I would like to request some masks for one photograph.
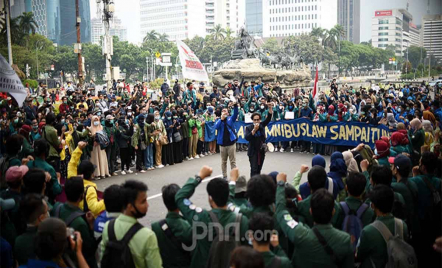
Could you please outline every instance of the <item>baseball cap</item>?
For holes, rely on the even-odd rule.
[[[23,176],[28,172],[29,168],[25,165],[20,165],[22,166],[13,166],[8,169],[5,176],[6,182],[14,182],[22,180]]]
[[[208,107],[208,111],[211,115],[213,112],[213,107]]]
[[[0,206],[2,211],[9,210],[15,207],[15,200],[12,198],[8,199],[4,199],[0,198]]]
[[[412,165],[410,158],[404,155],[400,154],[395,157],[389,157],[389,163],[394,165],[396,169],[401,170],[407,168],[411,169],[410,168]]]
[[[235,193],[246,192],[246,190],[247,182],[245,176],[240,176],[237,181],[235,187]]]
[[[115,118],[111,115],[107,115],[105,119],[107,120],[111,120]]]

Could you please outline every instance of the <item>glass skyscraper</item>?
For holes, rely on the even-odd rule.
[[[264,36],[263,35],[263,0],[246,0],[246,29],[250,35]]]

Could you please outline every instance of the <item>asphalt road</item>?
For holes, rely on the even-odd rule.
[[[144,173],[136,173],[116,176],[98,181],[96,181],[99,190],[104,191],[105,188],[113,184],[120,184],[129,179],[134,179],[142,181],[148,185],[148,198],[149,208],[146,216],[139,221],[143,224],[149,226],[154,222],[163,219],[167,212],[161,197],[161,188],[167,184],[174,183],[183,186],[189,177],[193,177],[200,169],[203,165],[207,165],[213,168],[212,178],[222,175],[220,154],[217,154],[193,160],[151,171]],[[284,172],[288,174],[288,179],[291,180],[302,164],[311,165],[312,154],[304,154],[297,151],[293,153],[288,152],[280,153],[282,152],[267,153],[262,173],[269,173],[273,171]],[[191,200],[195,205],[203,208],[210,209],[206,189],[208,178],[201,183]],[[245,175],[249,180],[250,166],[246,152],[236,152],[236,162],[241,175]],[[302,182],[306,181],[307,177],[303,175]],[[326,157],[328,166],[330,157]],[[228,162],[228,174],[230,170],[230,165]]]

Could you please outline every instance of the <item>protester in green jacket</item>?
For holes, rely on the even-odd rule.
[[[312,228],[292,218],[286,207],[285,190],[286,174],[280,172],[277,177],[276,208],[276,213],[278,221],[283,231],[294,245],[295,249],[291,264],[295,267],[338,267],[353,268],[354,264],[354,255],[350,241],[350,235],[333,227],[331,223],[332,215],[336,213],[335,208],[335,203],[332,195],[325,189],[311,185],[312,188],[319,188],[313,194],[308,197],[311,199],[311,213],[315,224]],[[335,262],[319,241],[318,236],[322,237],[333,250],[336,259]],[[315,166],[311,170],[308,176],[320,175],[316,173],[324,173],[321,175],[326,180],[326,174],[322,167]]]
[[[183,249],[183,244],[189,247],[192,243],[192,227],[179,213],[179,209],[175,202],[175,195],[181,188],[176,184],[170,184],[163,187],[162,192],[163,201],[168,211],[165,219],[152,223],[152,230],[155,234],[157,238],[161,256],[163,261],[163,267],[189,267],[191,259],[191,252]]]

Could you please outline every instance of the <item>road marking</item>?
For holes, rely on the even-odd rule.
[[[207,179],[205,179],[201,182],[207,182],[213,180],[214,178],[218,178],[223,176],[222,175],[221,173],[220,175],[214,176]],[[156,194],[147,198],[147,200],[149,200],[157,198],[162,196],[162,193],[158,193],[160,194]]]

